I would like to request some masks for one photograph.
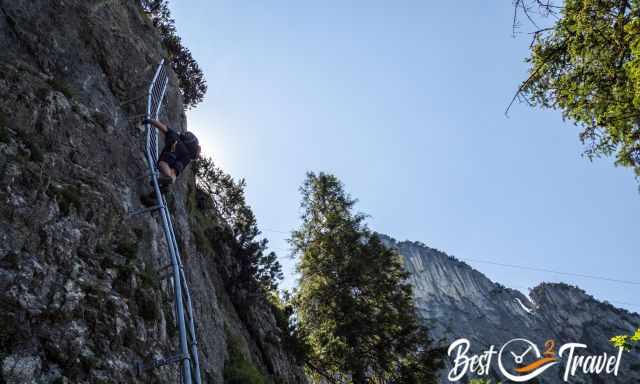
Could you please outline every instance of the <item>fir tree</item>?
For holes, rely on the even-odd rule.
[[[332,175],[309,173],[301,189],[303,214],[301,227],[292,233],[290,241],[295,252],[301,256],[299,263],[300,283],[294,299],[299,331],[310,347],[309,364],[316,371],[336,382],[369,383],[437,383],[437,371],[441,366],[441,350],[433,348],[426,329],[420,324],[413,301],[411,285],[406,281],[408,275],[397,252],[387,248],[364,224],[365,215],[353,213],[355,201],[346,194],[340,181]]]

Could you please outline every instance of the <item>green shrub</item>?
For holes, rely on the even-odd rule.
[[[199,250],[203,252],[210,252],[212,249],[209,241],[204,233],[202,227],[198,226],[194,226],[192,231],[196,245]]]
[[[0,143],[8,143],[9,141],[9,134],[8,130],[5,126],[1,125],[0,126]]]
[[[46,193],[50,198],[55,198],[57,202],[61,212],[63,215],[68,216],[71,212],[72,207],[79,211],[81,204],[79,197],[81,193],[80,188],[76,186],[71,185],[67,185],[62,187],[50,186]]]
[[[126,239],[119,242],[115,250],[115,252],[127,258],[128,259],[132,259],[136,257],[137,251],[137,243],[129,239]]]
[[[227,240],[232,246],[232,250],[240,268],[232,279],[235,287],[252,292],[268,292],[277,288],[277,282],[282,279],[282,270],[275,254],[266,252],[268,243],[266,239],[259,239],[260,232],[258,228],[256,218],[245,198],[245,190],[246,184],[243,179],[237,181],[214,164],[213,160],[209,158],[196,160],[193,164],[193,169],[196,176],[195,199],[195,208],[192,201],[192,210],[198,212],[195,216],[202,223],[201,217],[213,224],[213,217],[220,219],[228,225],[229,230],[217,231],[209,225],[203,227],[204,234],[206,239],[217,241],[225,237],[225,232],[230,232],[231,238]],[[197,203],[201,198],[203,205]]]
[[[136,227],[134,229],[133,227],[133,232],[137,239],[142,239],[144,235],[144,231],[142,228]]]
[[[70,86],[65,82],[60,79],[55,78],[47,80],[47,84],[52,88],[60,92],[66,97],[71,100],[74,96],[74,92]]]
[[[118,280],[123,280],[121,281],[127,280],[130,278],[135,271],[134,267],[129,264],[122,265],[118,266],[114,264],[113,263],[107,256],[103,261],[106,265],[106,260],[109,260],[111,266],[113,266],[117,268],[118,276]]]
[[[229,360],[226,362],[223,374],[225,384],[264,384],[267,382],[263,374],[249,361],[243,356],[239,349],[236,338],[229,338]]]
[[[46,98],[49,93],[49,88],[45,86],[42,86],[35,91],[35,95],[37,99],[42,100],[46,99]]]
[[[139,274],[141,287],[146,288],[158,288],[158,277],[157,273],[150,263],[148,263],[143,271]]]
[[[104,127],[108,126],[111,120],[111,118],[108,113],[98,111],[94,111],[92,114],[92,119],[93,117],[94,122],[103,127]]]
[[[135,300],[139,311],[139,315],[146,321],[151,321],[158,320],[160,317],[159,309],[156,303],[156,299],[150,290],[144,289],[138,289],[135,294]]]
[[[2,112],[0,112],[0,142],[8,143],[9,141],[9,131],[7,127],[7,122],[6,115]]]
[[[30,153],[30,160],[36,162],[42,162],[44,159],[43,153],[39,146],[36,143],[32,142],[27,142],[27,148],[29,149]]]

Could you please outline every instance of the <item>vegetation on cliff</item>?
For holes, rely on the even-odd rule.
[[[254,295],[263,296],[277,290],[277,282],[282,279],[282,269],[274,252],[266,252],[268,243],[267,239],[258,239],[260,233],[254,213],[246,202],[244,193],[246,184],[242,179],[237,181],[214,164],[213,159],[205,158],[194,162],[194,169],[196,176],[196,188],[193,192],[192,207],[197,208],[191,212],[199,222],[195,234],[196,240],[201,247],[214,247],[219,238],[228,239],[233,246],[233,253],[239,266],[231,277],[234,284],[234,291],[243,290],[249,297]],[[215,222],[222,218],[222,222]]]
[[[171,66],[179,80],[179,87],[182,95],[185,108],[192,108],[202,101],[207,91],[207,86],[204,74],[188,48],[184,46],[181,39],[177,34],[174,19],[172,19],[167,0],[140,0],[142,8],[149,16],[154,26],[159,30],[163,44],[169,55]]]

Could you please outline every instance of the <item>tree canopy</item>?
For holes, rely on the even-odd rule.
[[[295,252],[301,257],[298,266],[300,277],[299,287],[293,299],[300,334],[304,337],[310,348],[308,364],[333,382],[374,383],[436,383],[441,351],[433,348],[426,329],[420,323],[413,303],[412,288],[406,280],[408,275],[397,252],[385,247],[377,235],[370,232],[364,224],[365,215],[353,213],[355,201],[346,194],[340,181],[333,175],[309,173],[301,189],[303,213],[301,227],[293,233],[290,241]]]
[[[538,29],[533,34],[530,57],[526,60],[530,66],[530,75],[521,85],[517,94],[532,105],[561,110],[564,117],[573,121],[582,128],[580,138],[585,146],[585,155],[590,159],[601,156],[615,156],[616,165],[634,168],[636,176],[640,176],[640,0],[565,0],[561,6],[552,4],[551,0],[515,0],[514,26],[518,26],[520,20],[527,20]],[[541,17],[552,24],[544,28],[539,27]]]
[[[177,34],[174,18],[172,19],[167,0],[140,0],[141,7],[149,16],[153,25],[157,28],[160,33],[164,47],[169,55],[169,61],[179,81],[180,92],[183,97],[185,108],[189,109],[194,107],[202,101],[207,91],[207,86],[204,75],[197,62],[193,57],[189,49],[184,46],[181,39]]]

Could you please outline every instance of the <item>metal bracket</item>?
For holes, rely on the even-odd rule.
[[[190,360],[189,357],[182,354],[178,354],[178,355],[157,359],[152,360],[149,364],[145,364],[142,362],[137,362],[135,365],[135,369],[138,376],[142,375],[144,371],[161,367],[166,365],[178,363],[184,360]]]

